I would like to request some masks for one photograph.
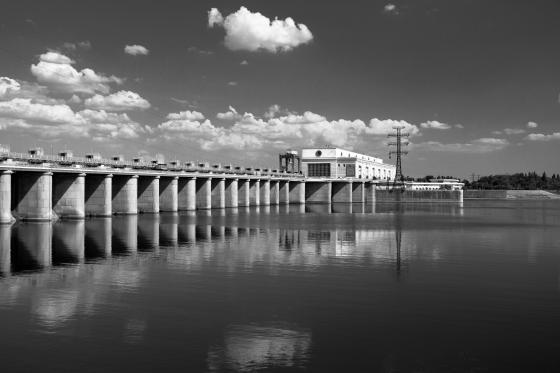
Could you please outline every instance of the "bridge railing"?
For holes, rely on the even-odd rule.
[[[72,156],[66,156],[43,154],[34,154],[13,152],[0,149],[0,160],[12,159],[13,161],[34,164],[41,163],[43,167],[71,167],[73,168],[86,167],[96,168],[101,166],[126,169],[167,171],[174,172],[191,172],[214,173],[257,176],[269,176],[285,178],[290,178],[303,175],[267,169],[258,169],[239,167],[235,167],[228,165],[215,164],[211,166],[207,163],[201,163],[187,162],[172,165],[160,163],[156,164],[144,160],[132,161]]]

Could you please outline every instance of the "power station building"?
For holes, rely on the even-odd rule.
[[[384,163],[382,159],[338,148],[325,147],[323,148],[314,148],[302,149],[301,159],[302,171],[305,176],[310,177],[351,178],[358,178],[374,180],[393,180],[395,176],[395,165]]]

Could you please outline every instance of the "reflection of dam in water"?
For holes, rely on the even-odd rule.
[[[251,266],[256,262],[267,263],[299,263],[320,265],[323,257],[359,257],[387,261],[401,258],[401,244],[404,250],[414,250],[414,243],[402,240],[400,232],[403,224],[403,214],[422,211],[424,205],[411,205],[409,211],[401,204],[378,204],[370,214],[391,214],[393,218],[383,218],[378,226],[345,226],[344,222],[365,212],[356,212],[323,222],[320,226],[312,225],[300,230],[297,225],[292,228],[276,228],[279,218],[295,211],[294,220],[315,217],[316,207],[267,207],[182,213],[134,215],[73,221],[63,220],[57,222],[19,223],[12,225],[0,225],[0,274],[5,276],[22,272],[39,270],[53,266],[73,265],[116,257],[135,257],[144,253],[155,253],[171,260],[179,260],[190,265],[199,265],[213,256],[211,251],[228,249],[242,244],[248,249],[228,252],[223,257],[225,267],[234,270],[236,265]],[[462,207],[454,205],[441,205],[442,212],[451,215],[461,215]],[[353,207],[333,206],[331,211],[349,210]],[[322,209],[330,207],[323,204]],[[186,247],[190,250],[180,250]]]

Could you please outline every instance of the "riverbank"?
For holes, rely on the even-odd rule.
[[[560,199],[560,194],[542,190],[464,190],[464,199],[497,199],[520,200],[545,200]]]

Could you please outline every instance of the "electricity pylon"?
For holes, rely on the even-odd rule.
[[[404,188],[404,177],[402,173],[402,164],[401,155],[407,155],[408,151],[402,149],[403,146],[406,146],[410,143],[406,142],[401,142],[403,137],[407,138],[411,135],[407,132],[403,132],[404,126],[397,125],[392,128],[397,132],[389,134],[388,133],[388,137],[392,137],[396,138],[396,141],[387,143],[390,146],[396,146],[396,150],[389,150],[389,159],[394,153],[396,156],[396,170],[394,179],[393,184],[393,188]]]

